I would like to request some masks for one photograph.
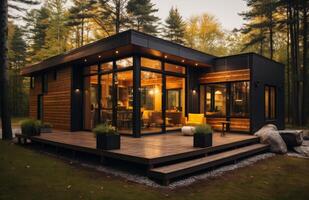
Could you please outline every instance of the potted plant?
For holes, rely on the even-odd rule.
[[[116,149],[120,149],[120,136],[118,132],[117,133],[116,128],[111,125],[107,124],[100,124],[93,129],[93,132],[96,138],[96,148],[98,149],[109,150]]]
[[[207,124],[202,124],[204,125],[199,125],[195,127],[194,136],[194,147],[198,147],[203,148],[212,146],[212,131],[211,126]]]
[[[38,120],[30,119],[26,119],[21,122],[21,130],[23,135],[30,136],[35,136],[40,135],[40,128],[41,122]]]
[[[51,133],[52,131],[52,127],[53,127],[51,123],[45,122],[43,122],[40,126],[40,132],[43,133]]]

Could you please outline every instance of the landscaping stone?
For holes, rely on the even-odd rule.
[[[279,133],[284,141],[286,143],[287,147],[292,148],[296,146],[300,146],[303,142],[303,131],[301,130],[280,130]]]
[[[287,153],[287,147],[284,141],[280,135],[278,130],[276,126],[272,124],[268,124],[263,127],[254,134],[260,138],[260,142],[264,144],[269,144],[271,152],[276,153],[283,154]]]
[[[309,157],[309,141],[307,140],[303,141],[303,142],[301,146],[297,146],[293,148],[294,150],[295,151],[303,156],[308,157]]]

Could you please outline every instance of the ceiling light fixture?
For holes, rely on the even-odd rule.
[[[119,54],[119,51],[117,50],[114,52],[117,54]]]

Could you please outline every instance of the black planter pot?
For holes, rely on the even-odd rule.
[[[117,135],[115,134],[110,135],[106,134],[100,134],[96,136],[96,141],[97,149],[107,150],[120,149],[120,136],[118,133]]]
[[[212,133],[210,134],[194,134],[194,147],[196,147],[203,148],[212,146]]]
[[[52,133],[52,129],[50,128],[40,128],[40,133]]]

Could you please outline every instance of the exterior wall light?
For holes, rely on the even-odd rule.
[[[197,92],[194,88],[192,91],[193,95],[196,95]]]
[[[80,91],[81,90],[77,88],[76,90],[75,88],[75,93],[79,93]]]

